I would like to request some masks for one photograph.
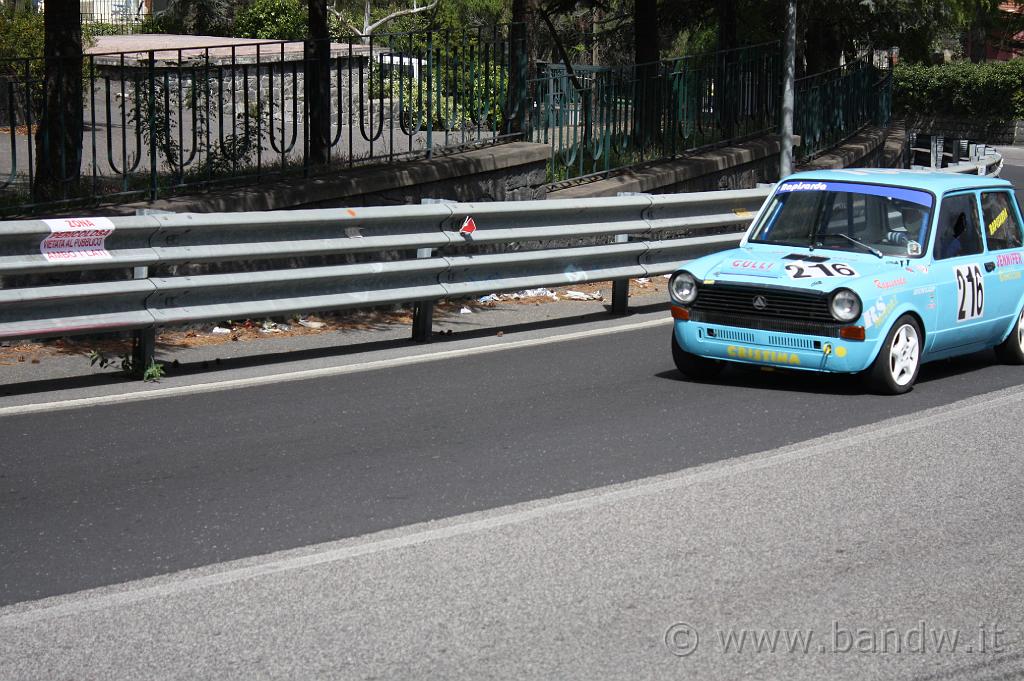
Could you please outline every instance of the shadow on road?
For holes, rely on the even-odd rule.
[[[343,332],[336,332],[338,344],[322,347],[260,353],[259,341],[252,341],[250,354],[190,361],[174,358],[182,352],[181,347],[157,345],[158,355],[164,364],[165,374],[168,378],[195,376],[214,372],[261,367],[272,367],[285,364],[344,357],[373,352],[414,348],[416,344],[405,338],[351,343],[347,341]],[[471,320],[466,321],[467,328],[453,329],[451,333],[435,332],[431,345],[435,346],[457,341],[492,338],[500,331],[504,338],[525,332],[551,330],[609,320],[610,306],[605,306],[605,310],[558,318],[505,324],[493,323],[486,327],[470,326]],[[114,373],[92,374],[40,379],[0,385],[0,396],[21,396],[138,382]],[[631,314],[656,312],[668,309],[667,301],[635,306],[630,309]],[[514,319],[517,311],[513,309],[493,309],[488,312],[506,312]],[[444,320],[449,327],[462,322],[457,317]],[[239,344],[232,344],[230,350],[236,351]]]
[[[819,373],[815,372],[759,367],[736,364],[727,366],[719,376],[703,383],[719,386],[836,395],[863,395],[871,393],[865,387],[860,375]],[[925,384],[971,373],[998,364],[991,349],[967,355],[922,365],[917,381],[918,385]],[[701,383],[685,377],[674,368],[655,374],[656,378],[693,383]],[[671,359],[666,348],[666,360],[670,363]]]

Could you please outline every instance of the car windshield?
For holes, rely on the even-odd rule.
[[[927,243],[933,196],[922,190],[842,182],[791,181],[781,184],[751,237],[750,242],[804,247],[837,249],[912,258],[921,256]]]

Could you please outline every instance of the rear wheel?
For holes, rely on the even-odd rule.
[[[910,315],[904,315],[897,320],[887,335],[877,357],[867,373],[868,386],[876,393],[890,395],[902,394],[911,390],[919,373],[921,356],[922,337],[919,325]]]
[[[995,349],[998,359],[1005,364],[1019,365],[1024,364],[1024,310],[1022,310],[1018,317],[1015,325],[1005,340],[1000,343]]]
[[[687,377],[696,380],[708,380],[718,375],[724,367],[724,361],[706,358],[687,352],[680,347],[673,331],[671,343],[673,359],[678,370]]]

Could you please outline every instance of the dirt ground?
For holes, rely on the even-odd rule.
[[[393,310],[352,310],[290,318],[286,320],[225,320],[219,323],[204,323],[181,329],[164,329],[158,333],[157,345],[167,348],[187,348],[236,342],[251,341],[274,337],[295,337],[344,330],[372,330],[412,324],[412,307]],[[88,356],[95,351],[113,359],[131,351],[130,339],[58,338],[36,342],[23,341],[9,347],[0,347],[0,366],[26,362],[38,363],[47,357],[66,355]],[[573,291],[592,296],[595,302],[611,302],[611,282],[587,282],[564,287],[549,288],[558,298],[547,295],[511,297],[511,293],[494,302],[479,302],[478,298],[440,302],[435,308],[435,319],[457,316],[464,307],[474,311],[499,306],[557,304],[572,299],[566,297],[567,292]],[[659,276],[648,279],[630,279],[630,295],[644,295],[667,290],[667,279]],[[214,334],[214,327],[223,330]]]

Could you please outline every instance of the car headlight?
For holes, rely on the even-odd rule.
[[[849,289],[842,288],[835,291],[832,295],[830,301],[830,309],[834,318],[841,322],[851,322],[857,319],[861,315],[862,307],[861,301],[858,295]]]
[[[697,298],[697,283],[695,278],[689,272],[681,271],[674,274],[670,280],[669,285],[669,289],[670,295],[673,301],[680,304],[691,304]]]

